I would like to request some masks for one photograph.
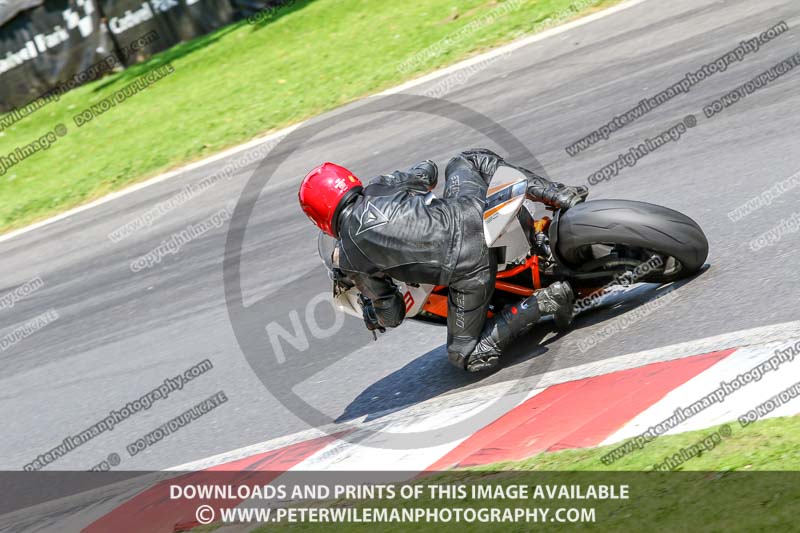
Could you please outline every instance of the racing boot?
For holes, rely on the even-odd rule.
[[[571,325],[574,315],[574,311],[575,295],[569,283],[565,282],[557,282],[536,294],[539,310],[543,316],[552,315],[554,319],[557,329],[564,331]]]
[[[559,329],[567,327],[572,320],[575,295],[568,282],[558,282],[517,304],[506,307],[495,317],[486,324],[477,345],[467,359],[465,367],[468,372],[478,372],[491,369],[497,366],[502,353],[513,341],[529,332],[542,316],[553,315]]]

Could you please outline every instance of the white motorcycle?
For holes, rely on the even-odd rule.
[[[527,192],[528,181],[521,172],[510,167],[500,167],[489,184],[484,215],[484,235],[488,246],[497,256],[498,268],[494,294],[489,311],[490,315],[505,306],[530,295],[556,281],[567,280],[577,289],[579,298],[596,293],[599,288],[617,279],[635,279],[640,282],[667,283],[694,275],[703,267],[708,254],[708,241],[699,225],[686,215],[662,206],[637,201],[617,200],[585,201],[566,211],[552,210],[553,214],[535,220]],[[410,283],[394,280],[406,303],[406,317],[442,321],[447,317],[448,287]],[[363,316],[363,299],[356,287],[338,283],[330,260],[337,240],[320,232],[318,251],[334,282],[334,302],[341,310],[359,318]],[[428,192],[428,202],[436,196]]]

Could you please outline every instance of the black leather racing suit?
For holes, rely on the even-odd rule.
[[[437,184],[436,166],[431,163],[417,165],[408,172],[399,171],[372,179],[359,196],[341,211],[338,221],[338,266],[373,303],[381,325],[394,328],[404,320],[406,305],[390,277],[406,282],[449,286],[447,351],[466,358],[475,348],[481,334],[494,288],[497,265],[486,244],[483,229],[483,217],[487,187],[499,165],[511,166],[495,153],[485,149],[473,149],[457,155],[446,165],[444,198],[430,200],[424,195]],[[554,191],[559,186],[525,169],[514,166],[529,178],[529,190]]]

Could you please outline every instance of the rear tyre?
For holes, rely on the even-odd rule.
[[[597,200],[580,204],[561,214],[557,229],[556,248],[561,260],[577,272],[592,272],[632,270],[655,255],[661,256],[663,265],[637,280],[646,282],[667,283],[694,275],[703,267],[707,258],[709,247],[707,239],[699,225],[689,217],[677,211],[650,203],[622,200]]]

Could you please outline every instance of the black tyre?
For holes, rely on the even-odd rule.
[[[696,274],[706,262],[709,248],[707,239],[699,225],[689,217],[672,209],[649,203],[621,200],[597,200],[580,204],[562,214],[557,228],[556,240],[556,249],[562,261],[579,272],[597,272],[623,269],[630,270],[654,255],[664,258],[664,264],[638,281],[665,283]]]

